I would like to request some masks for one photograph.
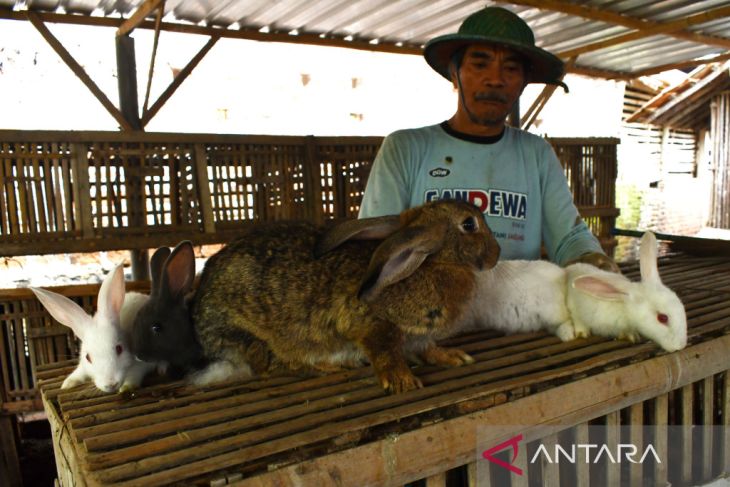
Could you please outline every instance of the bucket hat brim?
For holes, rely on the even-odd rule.
[[[431,67],[445,78],[450,81],[449,65],[453,55],[458,49],[473,44],[494,44],[507,47],[525,56],[529,63],[527,78],[528,83],[541,83],[565,86],[561,80],[564,70],[564,64],[561,59],[549,52],[540,48],[509,41],[503,38],[485,36],[481,35],[468,35],[456,33],[440,36],[429,41],[424,48],[424,56],[427,62]]]

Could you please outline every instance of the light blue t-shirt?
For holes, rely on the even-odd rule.
[[[401,213],[404,209],[442,198],[462,199],[471,202],[482,210],[501,247],[500,259],[540,259],[541,242],[545,243],[549,259],[561,265],[587,252],[602,252],[600,244],[579,216],[560,163],[551,146],[541,137],[508,126],[499,141],[489,143],[447,132],[441,124],[397,131],[385,138],[373,164],[359,213],[360,218]]]

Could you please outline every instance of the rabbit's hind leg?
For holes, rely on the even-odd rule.
[[[555,330],[554,334],[564,342],[573,340],[580,337],[588,337],[590,334],[586,327],[570,319],[569,319],[559,325]]]
[[[236,359],[232,360],[225,358],[209,363],[205,368],[189,374],[188,381],[192,384],[198,386],[203,386],[232,379],[253,377],[253,373],[249,365],[246,363]]]

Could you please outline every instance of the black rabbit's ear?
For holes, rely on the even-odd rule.
[[[386,239],[374,252],[357,296],[365,302],[371,302],[379,296],[383,289],[408,277],[417,270],[428,256],[440,250],[444,245],[447,226],[445,222],[426,227],[418,226],[408,227]]]
[[[195,258],[192,243],[189,241],[183,241],[176,246],[165,262],[163,269],[161,290],[165,291],[168,295],[183,298],[192,288],[195,276]]]
[[[361,240],[384,239],[400,228],[400,220],[398,215],[384,216],[371,218],[347,220],[336,225],[323,234],[315,246],[315,256],[320,256],[336,248],[348,240]]]
[[[150,269],[152,285],[152,292],[157,292],[161,283],[161,276],[164,264],[172,251],[167,247],[159,247],[153,254],[150,260]]]

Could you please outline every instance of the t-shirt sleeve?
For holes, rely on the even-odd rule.
[[[409,152],[405,138],[395,133],[385,137],[375,159],[366,186],[359,212],[359,218],[364,218],[397,214],[409,207],[411,191],[406,169],[408,162],[408,156]]]
[[[543,206],[543,216],[542,237],[550,260],[560,265],[589,252],[603,252],[600,244],[581,217],[573,201],[573,197],[559,161],[551,146],[546,141],[542,150]]]

